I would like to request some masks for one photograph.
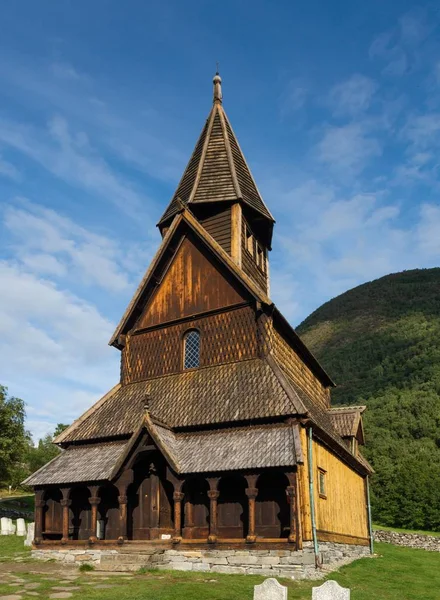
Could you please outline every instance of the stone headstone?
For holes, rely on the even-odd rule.
[[[335,580],[329,580],[320,586],[312,588],[312,600],[350,600],[350,589],[341,587]]]
[[[9,522],[7,518],[6,517],[2,517],[0,520],[0,535],[9,535]]]
[[[104,539],[104,520],[97,520],[97,525],[96,536],[98,540]]]
[[[254,586],[254,600],[287,600],[287,587],[283,586],[274,578],[270,578],[265,580],[262,584]]]
[[[26,540],[25,538],[24,545],[27,546],[32,546],[33,540],[34,540],[35,526],[35,522],[34,524],[33,522],[28,524],[27,533]]]
[[[26,532],[26,527],[25,520],[22,518],[18,518],[16,522],[16,535],[19,536],[26,536],[27,530]]]

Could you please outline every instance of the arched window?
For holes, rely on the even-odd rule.
[[[191,330],[185,333],[184,340],[184,369],[196,368],[200,366],[200,335],[199,331],[195,330]]]

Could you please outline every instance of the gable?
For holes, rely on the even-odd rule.
[[[183,240],[160,282],[158,287],[137,322],[136,329],[141,329],[210,311],[229,307],[243,302],[247,299],[230,277],[228,280],[226,273],[206,251],[192,237],[186,236]]]

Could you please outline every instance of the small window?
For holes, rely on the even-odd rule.
[[[264,272],[265,272],[265,257],[263,248],[258,244],[257,245],[257,264],[260,269]]]
[[[185,334],[184,339],[184,369],[188,369],[195,368],[200,366],[200,335],[199,331],[195,330],[190,330]]]
[[[326,475],[327,475],[326,471],[320,468],[318,470],[318,488],[319,496],[322,498],[326,498]]]
[[[246,226],[246,248],[251,255],[254,256],[254,238],[252,234],[248,228]]]

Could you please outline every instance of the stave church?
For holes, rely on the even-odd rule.
[[[157,227],[163,240],[109,342],[121,355],[120,382],[55,439],[61,454],[25,480],[36,492],[34,551],[70,553],[82,549],[102,557],[110,551],[113,557],[143,552],[165,566],[167,557],[198,555],[187,569],[220,569],[208,561],[216,553],[232,569],[254,565],[254,571],[273,569],[283,555],[286,569],[301,563],[300,556],[315,567],[322,563],[326,553],[367,553],[371,542],[368,483],[372,469],[358,448],[364,443],[361,406],[331,407],[332,380],[270,299],[269,256],[275,222],[258,189],[223,106],[221,78],[217,73],[213,81],[213,105],[178,186]],[[275,557],[271,563],[257,557]]]

